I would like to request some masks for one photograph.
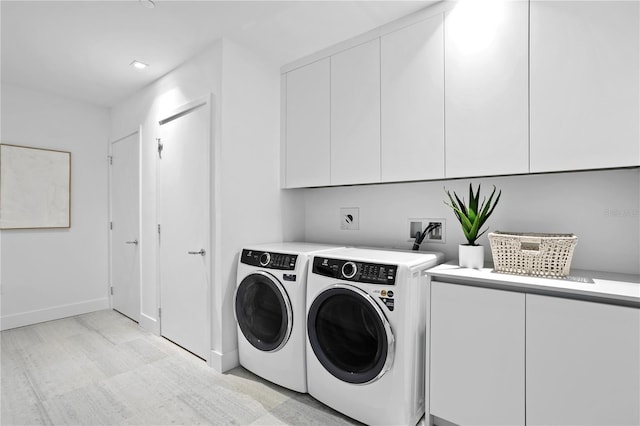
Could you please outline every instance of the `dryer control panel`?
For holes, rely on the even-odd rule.
[[[297,255],[262,251],[256,250],[251,250],[243,249],[242,254],[241,263],[253,266],[262,267],[270,269],[285,270],[295,270]]]
[[[336,259],[321,257],[314,257],[312,272],[316,274],[342,280],[366,283],[386,285],[395,285],[397,265],[393,265]]]

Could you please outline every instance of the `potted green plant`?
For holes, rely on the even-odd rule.
[[[459,265],[462,267],[477,268],[478,269],[484,267],[484,248],[477,243],[478,238],[485,233],[487,229],[481,230],[482,227],[493,212],[499,201],[501,194],[500,190],[494,200],[496,189],[495,184],[491,194],[488,199],[484,198],[480,204],[480,193],[481,185],[479,184],[475,193],[471,183],[469,185],[469,201],[467,205],[454,191],[452,196],[450,191],[445,189],[449,202],[445,199],[444,203],[452,209],[456,217],[461,224],[464,235],[469,244],[459,244]]]

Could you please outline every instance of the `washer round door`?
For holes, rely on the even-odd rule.
[[[363,384],[372,382],[383,376],[393,363],[395,340],[389,323],[380,307],[372,297],[361,289],[350,285],[336,284],[321,292],[314,300],[309,309],[307,327],[310,344],[317,358],[327,371],[337,378],[348,383]]]
[[[267,352],[273,352],[282,348],[287,342],[291,334],[293,318],[291,304],[287,294],[281,283],[273,276],[267,273],[259,271],[245,277],[237,287],[234,299],[235,306],[234,313],[240,329],[246,340],[257,349]]]

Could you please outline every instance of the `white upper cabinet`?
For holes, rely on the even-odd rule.
[[[330,59],[326,58],[286,73],[286,101],[284,108],[286,134],[284,143],[285,159],[284,188],[321,186],[330,184]]]
[[[381,38],[381,129],[382,135],[381,142],[382,182],[444,178],[444,72],[443,15],[441,14],[386,35]]]
[[[331,56],[331,185],[337,185],[380,182],[380,42],[378,38]]]
[[[640,1],[531,1],[531,172],[585,169],[640,165]]]
[[[459,2],[445,17],[445,93],[446,177],[461,177],[525,173],[529,172],[528,87],[528,1],[489,0]]]
[[[290,68],[284,77],[283,126],[283,186],[290,188],[533,173],[640,166],[640,1],[538,0],[468,0],[433,7],[434,15],[421,18],[415,16],[384,26],[369,35],[351,40],[316,55],[301,67]]]

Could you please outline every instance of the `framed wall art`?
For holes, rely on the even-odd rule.
[[[0,144],[0,229],[70,228],[71,224],[70,212],[71,202],[71,153],[67,152],[5,144]]]

